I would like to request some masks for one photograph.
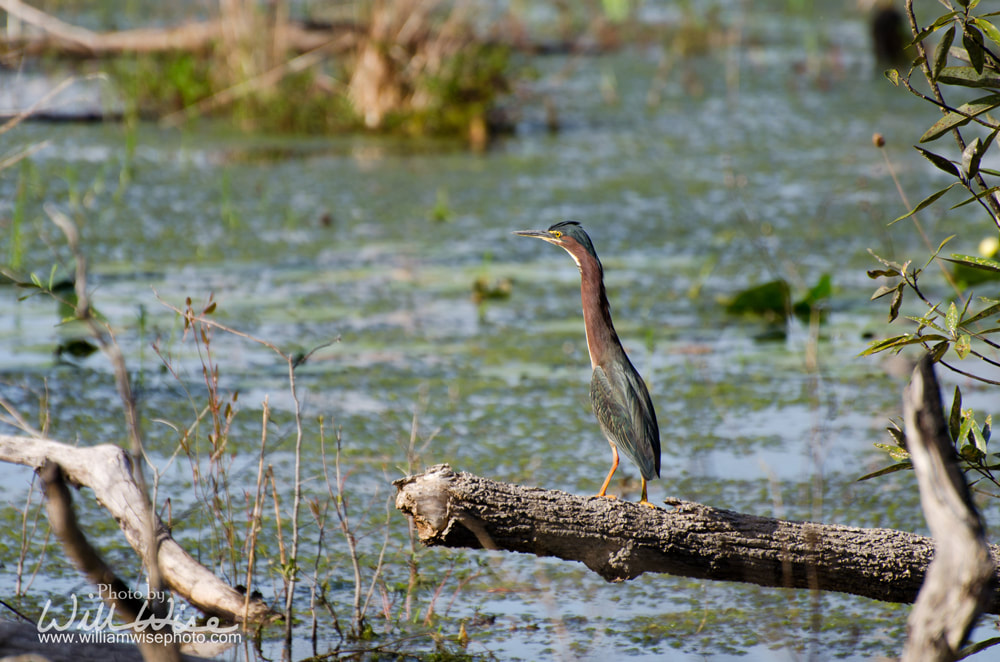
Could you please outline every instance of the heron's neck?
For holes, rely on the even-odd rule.
[[[578,262],[581,274],[581,295],[587,342],[592,368],[602,364],[612,353],[622,351],[620,342],[613,325],[605,287],[603,281],[603,272],[598,259],[588,256],[583,260]]]

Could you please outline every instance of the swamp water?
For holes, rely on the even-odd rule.
[[[411,548],[407,521],[391,507],[394,479],[438,462],[496,479],[586,494],[597,491],[611,458],[588,405],[589,371],[575,265],[561,250],[510,235],[570,218],[585,224],[603,261],[615,324],[657,407],[664,447],[662,479],[649,484],[651,501],[673,496],[758,515],[925,531],[914,479],[905,472],[858,484],[855,478],[890,462],[872,443],[887,440],[883,425],[898,414],[903,377],[889,374],[882,359],[858,358],[872,334],[886,334],[884,305],[870,303],[869,248],[886,255],[916,253],[914,234],[905,224],[885,226],[904,209],[870,136],[881,131],[910,199],[921,199],[941,180],[909,147],[931,119],[925,106],[883,81],[869,58],[864,18],[846,13],[815,22],[806,16],[748,17],[742,46],[732,52],[681,61],[651,107],[647,102],[661,52],[650,46],[600,58],[542,58],[537,89],[555,100],[562,130],[547,134],[541,111],[528,106],[518,132],[479,155],[446,144],[373,138],[247,137],[202,125],[182,132],[141,125],[131,137],[123,127],[26,125],[3,138],[7,145],[51,140],[26,166],[5,171],[0,181],[2,216],[10,218],[26,185],[21,242],[5,230],[1,250],[46,278],[52,263],[71,264],[61,235],[45,216],[41,202],[54,204],[79,222],[96,308],[112,323],[136,383],[150,455],[160,472],[159,503],[169,497],[174,535],[232,583],[240,583],[212,509],[230,510],[241,542],[257,478],[262,400],[272,407],[267,453],[287,518],[293,478],[295,431],[285,362],[264,346],[216,330],[211,337],[211,363],[219,368],[219,395],[236,409],[217,476],[233,502],[215,506],[185,455],[174,456],[182,433],[202,413],[206,400],[203,360],[168,304],[218,302],[212,318],[295,353],[323,345],[295,373],[304,416],[304,499],[328,502],[319,417],[330,471],[339,432],[340,462],[366,590],[385,540],[385,557],[367,617],[377,643],[428,655],[437,637],[445,651],[506,659],[829,659],[867,659],[900,651],[908,608],[859,598],[649,575],[612,586],[577,564],[497,553]],[[54,301],[0,290],[0,393],[37,422],[44,397],[50,437],[72,443],[127,442],[110,367],[101,355],[55,360],[53,349],[82,331],[60,321]],[[318,553],[319,526],[304,506],[294,660],[309,656],[311,578],[316,577],[345,628],[356,584],[343,537],[331,512]],[[800,296],[825,273],[834,277],[828,319],[818,327],[793,321],[779,338],[764,321],[726,316],[722,302],[748,285],[783,277]],[[43,559],[21,603],[27,611],[91,591],[40,530],[31,536],[25,579]],[[121,575],[136,580],[138,563],[110,520],[84,494],[76,499],[83,523]],[[257,589],[277,607],[282,601],[274,507],[268,501],[258,554]],[[0,465],[4,529],[19,532],[31,471]],[[7,534],[1,544],[3,599],[14,600],[20,536]],[[342,646],[326,608],[317,608],[319,653]],[[637,471],[624,461],[609,491],[636,500]],[[510,297],[475,302],[473,283],[510,281]],[[989,413],[990,393],[963,382],[967,402]],[[194,451],[208,466],[210,421],[203,417]],[[265,632],[264,656],[280,657],[280,632]],[[407,604],[411,560],[420,574]]]

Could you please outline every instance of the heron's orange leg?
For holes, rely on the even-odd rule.
[[[647,497],[647,483],[645,478],[641,478],[641,483],[642,487],[640,504],[652,508],[656,508],[656,506],[649,501]]]
[[[601,497],[615,498],[615,495],[606,495],[606,491],[617,468],[619,463],[619,457],[617,449],[615,445],[611,444],[613,455],[613,461],[612,466],[599,492],[596,496]]]

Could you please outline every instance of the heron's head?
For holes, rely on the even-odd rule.
[[[515,231],[515,235],[538,238],[563,248],[577,261],[578,266],[589,257],[599,262],[597,255],[590,238],[577,221],[563,221],[553,225],[546,230],[537,230]]]

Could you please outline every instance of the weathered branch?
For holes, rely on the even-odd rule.
[[[424,473],[396,481],[396,508],[413,517],[421,541],[432,546],[497,549],[579,561],[610,582],[631,579],[650,571],[696,578],[747,582],[758,585],[842,592],[891,602],[912,603],[917,596],[934,549],[931,538],[901,531],[783,520],[738,513],[682,500],[669,500],[670,509],[652,509],[633,503],[503,483],[437,465]],[[1000,614],[1000,598],[993,592],[987,611]],[[993,558],[1000,558],[1000,548],[992,547]]]
[[[56,441],[22,436],[0,435],[0,461],[4,461],[39,468],[48,461],[59,465],[68,481],[79,486],[90,487],[97,499],[117,521],[130,545],[142,556],[146,551],[145,527],[150,517],[148,499],[134,482],[129,454],[118,446],[107,444],[89,447],[73,447]],[[224,582],[188,554],[171,536],[157,516],[158,561],[166,586],[204,612],[238,622],[262,622],[274,614],[264,601],[252,600],[244,613],[245,596]]]
[[[903,661],[946,662],[957,658],[959,650],[981,611],[995,598],[994,565],[981,520],[971,499],[967,485],[955,462],[955,448],[951,441],[941,403],[939,388],[929,356],[918,364],[904,398],[904,413],[907,445],[920,488],[922,508],[935,541],[935,556],[928,569],[925,582],[909,618],[909,634],[903,654]]]

